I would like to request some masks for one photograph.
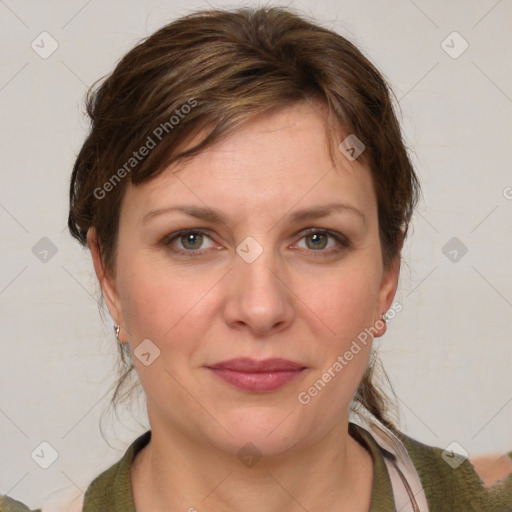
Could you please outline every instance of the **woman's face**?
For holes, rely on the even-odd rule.
[[[140,186],[128,185],[121,208],[115,278],[103,279],[97,253],[92,253],[112,317],[121,327],[120,339],[129,343],[137,372],[147,397],[150,428],[190,438],[194,443],[235,453],[249,441],[265,454],[282,453],[288,449],[307,446],[338,428],[346,430],[349,406],[367,365],[372,343],[358,341],[389,307],[395,293],[398,267],[384,272],[378,232],[377,204],[369,170],[339,153],[334,168],[329,157],[324,107],[300,104],[257,119],[223,141],[189,161],[170,168],[151,181]],[[280,362],[258,367],[256,363],[277,358],[293,363]],[[214,211],[222,220],[192,214]],[[332,205],[322,216],[306,215]],[[249,358],[249,367],[232,360]],[[182,230],[192,230],[188,235],[177,234]],[[346,137],[339,132],[338,143]]]

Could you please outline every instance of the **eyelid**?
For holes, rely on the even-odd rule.
[[[209,238],[212,239],[212,237],[210,234],[210,230],[203,228],[187,228],[170,234],[164,237],[162,241],[163,245],[170,246],[174,241],[179,239],[183,236],[191,233],[194,234],[200,234]],[[195,254],[206,251],[204,249],[190,250],[185,251],[183,250],[177,249],[176,252]]]
[[[328,229],[324,228],[307,228],[301,231],[301,239],[306,236],[312,234],[318,233],[327,235],[335,239],[339,242],[348,246],[351,244],[350,240],[343,233]]]
[[[319,256],[333,254],[340,252],[351,247],[351,242],[346,236],[339,232],[323,228],[314,228],[305,228],[299,232],[300,238],[294,245],[307,236],[313,234],[322,234],[330,237],[336,240],[342,247],[337,249],[321,250],[316,251],[314,250],[307,251],[311,253],[318,253]],[[200,234],[209,238],[212,239],[211,232],[208,228],[187,228],[170,234],[165,237],[164,238],[161,243],[167,247],[171,246],[174,241],[187,234]],[[183,249],[171,249],[173,252],[187,256],[199,256],[211,249],[181,250]]]

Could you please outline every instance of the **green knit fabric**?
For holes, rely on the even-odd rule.
[[[13,499],[8,496],[4,495],[0,495],[0,512],[41,512],[41,509],[39,509],[32,511],[25,505],[21,502]]]
[[[422,482],[430,512],[512,512],[512,474],[501,484],[490,487],[485,487],[469,461],[465,460],[461,465],[454,469],[441,458],[442,449],[423,444],[399,432],[398,436],[405,446]],[[87,489],[84,498],[83,512],[135,512],[130,479],[130,466],[136,455],[150,441],[151,433],[150,429],[136,439],[128,448],[120,460],[94,479]],[[369,450],[374,461],[374,479],[370,512],[395,512],[391,483],[381,449],[371,434],[357,425],[350,422],[349,433]],[[33,511],[20,502],[6,496],[0,496],[0,512],[41,512],[41,508]],[[506,454],[512,458],[512,451]]]
[[[431,512],[512,512],[512,473],[498,485],[486,487],[481,480],[468,459],[455,469],[446,463],[442,457],[442,449],[426,445],[413,439],[400,432],[398,436],[405,446],[420,478]],[[512,459],[512,450],[506,454]]]

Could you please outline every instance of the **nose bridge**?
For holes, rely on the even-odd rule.
[[[231,294],[231,313],[236,312],[237,320],[244,322],[260,332],[264,332],[276,324],[285,324],[291,317],[293,309],[287,287],[283,285],[284,277],[279,275],[282,268],[281,261],[271,242],[272,235],[258,237],[260,241],[256,240],[256,237],[249,236],[238,245],[236,250],[238,255],[233,272]]]
[[[273,247],[271,243],[271,235],[264,237],[262,236],[258,237],[259,241],[254,237],[248,235],[237,247],[236,251],[239,257],[236,264],[238,272],[241,274],[242,282],[253,290],[257,290],[262,287],[263,293],[267,287],[279,287],[279,281],[275,275],[277,271],[277,267],[280,266]]]

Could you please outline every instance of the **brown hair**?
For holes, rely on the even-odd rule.
[[[416,175],[409,159],[390,97],[392,91],[380,73],[354,45],[339,34],[322,27],[287,9],[266,8],[198,11],[172,22],[141,42],[125,55],[106,79],[89,88],[86,103],[92,126],[75,162],[71,178],[68,226],[71,234],[85,246],[88,229],[94,226],[106,272],[115,273],[116,245],[121,201],[128,180],[135,185],[148,181],[159,174],[173,162],[190,158],[227,136],[250,119],[274,109],[312,100],[321,101],[347,134],[355,134],[366,147],[357,160],[369,167],[378,202],[379,235],[381,241],[383,264],[387,267],[398,257],[420,189]],[[388,402],[385,395],[372,381],[373,365],[369,365],[354,398],[391,429],[394,423],[387,417]],[[123,382],[133,369],[120,345],[121,373],[112,401],[116,405]],[[193,148],[179,152],[185,142],[204,130],[205,135]]]

